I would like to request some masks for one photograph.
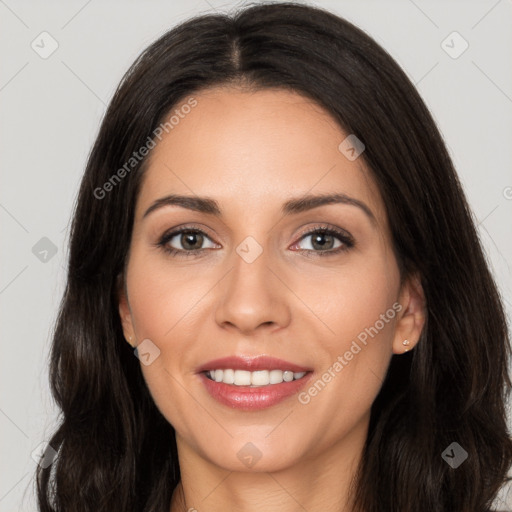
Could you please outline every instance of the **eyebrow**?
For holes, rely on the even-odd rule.
[[[376,223],[376,219],[373,213],[370,209],[364,202],[341,193],[333,194],[312,194],[297,198],[292,198],[283,203],[281,210],[282,215],[287,216],[300,213],[306,211],[322,206],[332,204],[344,204],[354,206],[360,208],[370,219],[374,223]],[[173,205],[222,218],[222,213],[218,202],[212,198],[206,197],[179,195],[172,194],[158,199],[145,211],[143,219],[153,212],[163,207]]]

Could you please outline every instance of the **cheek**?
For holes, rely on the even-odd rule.
[[[398,298],[399,286],[399,272],[394,258],[390,257],[384,247],[377,247],[372,251],[352,258],[337,268],[332,266],[328,270],[319,267],[308,272],[296,272],[291,287],[309,308],[309,318],[313,318],[311,311],[318,320],[318,334],[324,333],[322,343],[332,355],[346,348],[352,340],[359,338],[364,342],[366,329],[370,329],[376,338],[374,327],[378,330],[379,340],[392,338],[396,310],[392,308]]]
[[[201,299],[213,284],[207,282],[205,274],[198,273],[192,268],[172,269],[165,258],[156,257],[134,247],[129,261],[127,278],[131,312],[136,337],[139,343],[149,338],[159,351],[157,358],[149,365],[141,364],[141,370],[150,392],[158,408],[170,423],[179,425],[190,409],[191,403],[190,396],[184,392],[183,379],[189,377],[183,375],[193,367],[192,358],[195,350],[190,341],[198,338],[198,328],[201,324]]]
[[[319,369],[317,377],[298,397],[300,411],[304,420],[304,428],[317,429],[321,431],[319,446],[326,446],[346,435],[369,414],[372,405],[382,386],[391,358],[396,312],[393,308],[393,297],[385,286],[379,287],[373,285],[353,287],[351,280],[346,280],[342,288],[348,293],[339,292],[325,303],[329,314],[326,322],[334,333],[323,337],[321,344],[322,363]]]
[[[302,403],[310,402],[315,412],[314,417],[323,414],[338,418],[336,425],[346,425],[344,418],[361,416],[370,408],[383,382],[392,354],[392,348],[397,312],[401,307],[397,302],[399,286],[399,272],[394,259],[382,252],[358,259],[357,264],[341,268],[322,281],[322,287],[311,288],[307,300],[314,305],[311,309],[319,311],[323,326],[321,330],[327,334],[320,338],[319,347],[323,353],[318,385],[306,390]]]
[[[157,355],[151,363],[146,365],[141,361],[141,369],[144,379],[157,408],[172,426],[185,433],[190,430],[183,418],[188,418],[190,407],[190,398],[183,391],[183,379],[178,370],[187,359],[187,344],[182,341],[190,338],[185,334],[190,317],[193,313],[193,305],[198,299],[193,290],[179,283],[175,273],[164,271],[157,265],[147,265],[143,258],[139,259],[133,254],[128,271],[128,287],[130,298],[130,304],[135,331],[138,342],[148,339],[156,346]]]
[[[194,315],[194,307],[205,292],[204,278],[194,277],[198,274],[192,269],[173,270],[166,262],[164,258],[157,258],[144,255],[141,250],[141,254],[133,253],[128,270],[128,285],[131,309],[138,339],[148,338],[158,340],[164,340],[172,337],[174,328],[179,328],[181,333],[187,326]]]

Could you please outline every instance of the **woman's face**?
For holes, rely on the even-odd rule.
[[[402,288],[382,199],[361,158],[356,158],[360,146],[351,151],[348,136],[321,107],[296,93],[270,89],[252,93],[216,87],[195,95],[196,106],[177,110],[182,114],[152,151],[137,203],[126,277],[126,292],[121,292],[120,312],[126,337],[140,345],[141,369],[157,407],[176,430],[179,452],[229,470],[275,471],[318,456],[334,446],[350,446],[365,439],[371,406],[382,385],[392,354],[404,352],[403,339],[408,338],[412,349],[422,326],[417,288],[407,282]],[[251,374],[241,361],[264,355],[282,360],[273,366],[263,359]],[[346,200],[322,204],[309,201],[310,196],[337,194]],[[171,195],[190,198],[187,204],[164,199]],[[227,381],[215,383],[202,370],[219,370],[212,377]],[[241,358],[224,362],[209,363],[226,357]],[[189,234],[172,234],[186,227]],[[262,386],[248,388],[249,381]],[[272,378],[282,383],[265,384]],[[198,208],[208,198],[207,208]]]

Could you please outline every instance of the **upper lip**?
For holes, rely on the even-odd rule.
[[[280,370],[298,372],[307,372],[312,370],[310,368],[304,367],[291,362],[276,358],[267,356],[231,356],[212,360],[198,367],[197,372],[200,373],[206,371],[218,369],[228,369],[254,371],[261,370]]]

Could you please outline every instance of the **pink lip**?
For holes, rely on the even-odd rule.
[[[277,358],[266,356],[231,356],[210,361],[204,364],[197,369],[200,378],[209,394],[219,402],[232,408],[248,411],[259,410],[272,406],[297,393],[310,380],[312,373],[312,368],[305,367]],[[252,387],[248,386],[237,386],[213,381],[206,376],[207,370],[226,369],[254,371],[261,370],[278,370],[297,372],[307,372],[305,376],[298,380],[265,386]]]
[[[264,409],[275,405],[298,392],[310,380],[313,373],[309,372],[302,379],[265,386],[254,387],[244,386],[237,386],[214,381],[208,378],[203,371],[199,376],[210,395],[219,402],[232,408],[247,411],[252,411]],[[227,368],[233,368],[231,365]]]
[[[197,369],[197,373],[218,369],[227,369],[255,371],[260,370],[270,370],[279,369],[284,371],[303,372],[313,371],[311,368],[303,367],[293,363],[272,357],[264,356],[257,356],[253,357],[247,356],[231,356],[210,361],[204,364]]]

